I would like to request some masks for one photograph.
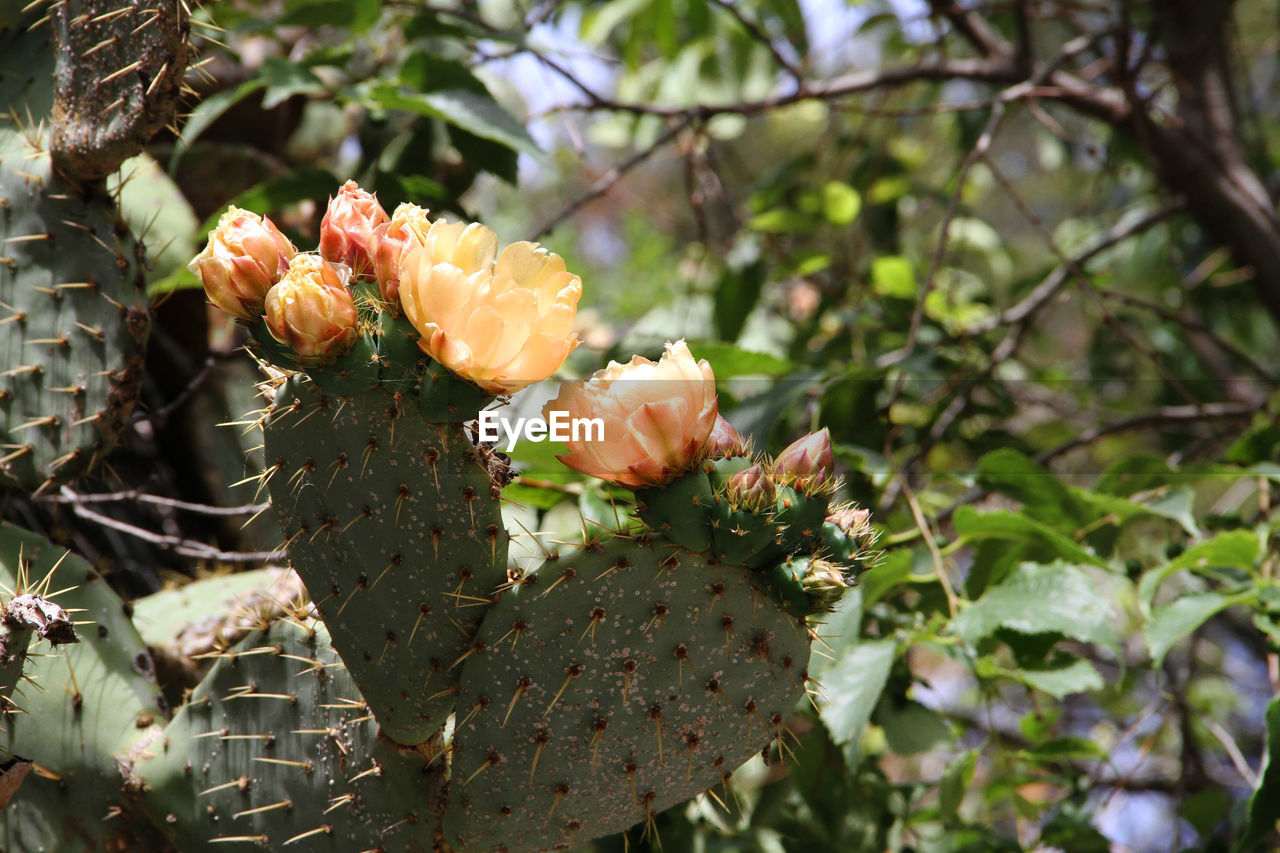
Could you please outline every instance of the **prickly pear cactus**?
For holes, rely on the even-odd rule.
[[[184,4],[131,5],[90,2],[36,3],[0,18],[0,47],[17,72],[4,75],[0,89],[5,115],[0,131],[0,315],[0,350],[5,368],[0,374],[0,484],[40,491],[71,479],[87,469],[114,443],[138,395],[150,315],[144,291],[146,264],[141,244],[132,238],[101,178],[139,150],[145,138],[172,115],[172,103],[187,60]]]
[[[421,413],[419,390],[430,396],[457,379],[426,384],[390,382],[334,391],[329,383],[335,367],[315,378],[297,373],[279,390],[264,428],[271,500],[282,522],[291,558],[331,632],[335,645],[389,738],[404,744],[422,743],[438,731],[453,709],[459,672],[456,665],[469,646],[493,592],[505,575],[507,544],[491,472],[503,463],[485,449],[476,446],[458,423],[429,423]]]
[[[14,590],[21,576],[59,593],[50,599],[85,622],[77,626],[81,642],[42,655],[29,654],[24,671],[32,683],[19,685],[0,727],[0,765],[19,758],[34,761],[33,769],[14,798],[0,816],[0,848],[8,851],[161,850],[159,834],[132,809],[132,795],[122,786],[121,767],[130,765],[166,722],[167,706],[157,686],[152,661],[130,619],[127,608],[90,565],[35,534],[6,524],[0,526],[0,582]]]
[[[87,182],[105,178],[144,145],[157,130],[172,122],[189,55],[188,4],[161,0],[123,4],[116,0],[43,0],[28,7],[48,14],[57,39],[55,74],[56,90],[52,141],[53,159],[60,172],[77,181]]]
[[[140,789],[146,810],[178,850],[195,851],[236,844],[270,850],[295,849],[341,853],[363,850],[431,851],[443,795],[445,761],[427,750],[402,750],[377,736],[377,727],[356,685],[334,652],[323,625],[300,614],[252,634],[217,657],[217,663],[132,771],[129,783]]]
[[[679,547],[664,537],[644,535],[593,542],[569,558],[549,560],[491,607],[463,669],[453,749],[453,779],[444,825],[447,840],[461,850],[558,850],[653,819],[656,814],[727,780],[733,771],[773,741],[784,755],[789,748],[786,720],[805,690],[810,638],[808,626],[756,588],[746,567],[716,563]]]

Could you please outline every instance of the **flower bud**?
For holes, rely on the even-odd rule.
[[[834,512],[826,518],[827,522],[833,524],[849,537],[859,537],[870,531],[869,518],[871,512],[867,509],[861,509],[849,506]]]
[[[373,264],[382,299],[397,316],[401,310],[399,287],[402,263],[410,251],[423,246],[432,224],[428,218],[428,211],[414,204],[402,203],[396,208],[389,221],[375,228]]]
[[[706,457],[710,459],[739,457],[750,456],[750,442],[743,437],[730,423],[718,414],[712,431],[704,450]]]
[[[774,505],[776,498],[776,488],[765,466],[757,463],[733,475],[726,484],[726,494],[733,505],[760,514]]]
[[[801,491],[816,489],[827,483],[832,477],[834,462],[830,443],[829,430],[825,428],[819,432],[809,434],[794,442],[781,452],[774,463],[774,473],[780,483],[793,484]]]
[[[319,251],[322,257],[334,263],[342,263],[352,268],[357,279],[371,279],[373,274],[374,230],[390,220],[373,195],[363,190],[353,181],[348,180],[341,188],[337,196],[331,198],[321,224]]]
[[[714,376],[707,360],[695,361],[685,342],[666,343],[666,351],[657,363],[637,355],[626,365],[613,362],[584,381],[563,382],[558,396],[543,408],[545,418],[552,412],[566,411],[570,417],[601,418],[604,424],[603,441],[568,441],[569,453],[557,457],[567,465],[582,472],[632,488],[665,485],[700,459],[718,413]]]
[[[498,253],[496,236],[484,225],[436,222],[431,226],[421,247],[411,248],[402,261],[398,291],[406,317],[420,334],[419,347],[436,361],[490,393],[511,393],[551,375],[579,343],[576,333],[571,332],[581,291],[581,279],[566,271],[563,259],[530,242],[513,243]]]
[[[296,250],[270,220],[248,211],[232,206],[220,217],[217,227],[210,233],[207,247],[189,263],[189,270],[202,281],[209,300],[231,316],[245,320],[256,320],[262,315],[264,300],[268,291],[284,274]]]
[[[345,286],[349,272],[344,268],[337,268],[316,255],[298,254],[292,261],[285,276],[268,293],[266,299],[266,320],[269,331],[276,340],[292,348],[302,364],[316,366],[330,363],[351,349],[356,339],[357,312],[351,295]]]
[[[814,611],[830,611],[844,594],[851,584],[845,577],[839,566],[824,559],[814,558],[808,562],[807,570],[800,582]]]

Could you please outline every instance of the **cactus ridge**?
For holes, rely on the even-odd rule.
[[[49,654],[28,654],[26,673],[39,688],[23,690],[15,700],[21,711],[7,709],[0,739],[0,765],[18,758],[34,759],[40,772],[30,774],[0,820],[0,848],[13,851],[85,849],[86,839],[94,839],[89,849],[128,850],[160,849],[162,842],[150,823],[137,817],[130,793],[122,787],[120,774],[161,730],[169,710],[156,684],[154,665],[130,618],[128,609],[87,562],[58,548],[40,536],[5,523],[0,526],[0,583],[15,590],[20,577],[47,578],[46,587],[62,592],[50,597],[65,609],[92,623],[79,625],[80,642]]]
[[[401,750],[377,736],[377,726],[350,676],[335,653],[322,623],[297,615],[251,633],[233,648],[218,655],[216,664],[132,772],[131,783],[142,790],[143,807],[179,851],[214,850],[236,842],[266,850],[350,851],[379,849],[405,851],[432,851],[445,765],[424,751]]]
[[[494,590],[505,577],[507,541],[490,469],[500,464],[487,449],[474,445],[460,424],[425,422],[410,395],[379,386],[348,396],[338,396],[303,374],[294,374],[277,393],[274,410],[265,425],[265,445],[272,502],[284,529],[292,561],[330,629],[335,645],[390,739],[412,745],[432,737],[453,709],[459,671],[455,664],[469,646]]]
[[[561,559],[550,560],[491,607],[463,670],[453,742],[453,778],[444,824],[446,838],[461,850],[556,850],[653,819],[656,813],[724,782],[741,764],[776,741],[783,754],[789,750],[785,721],[806,688],[810,635],[804,620],[789,615],[753,585],[753,573],[744,567],[716,563],[658,536],[631,539],[620,535]]]

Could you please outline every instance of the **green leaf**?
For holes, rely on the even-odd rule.
[[[766,266],[762,260],[757,260],[737,269],[728,266],[721,274],[715,290],[714,319],[718,336],[725,341],[736,341],[741,333],[748,317],[758,302],[766,278]]]
[[[1209,540],[1195,544],[1167,564],[1147,571],[1139,580],[1137,592],[1139,606],[1144,616],[1150,616],[1150,609],[1159,587],[1170,575],[1184,569],[1202,572],[1209,569],[1238,568],[1252,573],[1258,556],[1258,540],[1254,533],[1246,530],[1231,530],[1219,534]]]
[[[861,209],[861,198],[858,192],[852,187],[840,181],[828,181],[823,188],[822,203],[824,215],[829,222],[836,225],[848,225],[854,221]]]
[[[954,515],[953,522],[957,532],[965,541],[973,541],[989,538],[1020,541],[1036,546],[1046,553],[1049,559],[1062,558],[1078,563],[1085,563],[1104,568],[1109,568],[1106,562],[1087,549],[1053,529],[1021,513],[1005,511],[981,513],[969,506],[961,506]]]
[[[820,716],[834,742],[839,745],[857,743],[884,689],[891,668],[896,656],[896,643],[892,640],[877,640],[854,644],[825,675],[822,681],[825,698],[821,703]]]
[[[980,486],[1001,493],[1022,503],[1030,516],[1049,525],[1074,529],[1088,520],[1078,500],[1054,473],[1020,452],[1009,448],[1001,448],[985,455],[979,460],[977,468],[977,481]]]
[[[911,575],[913,561],[911,550],[907,548],[898,548],[891,551],[875,566],[863,573],[858,584],[862,592],[864,608],[868,608],[896,586],[904,582]]]
[[[1211,592],[1183,596],[1154,612],[1150,622],[1142,629],[1156,669],[1160,668],[1164,657],[1173,646],[1217,613],[1228,607],[1253,601],[1257,595],[1257,590],[1248,590],[1233,595]]]
[[[1234,853],[1245,853],[1261,848],[1261,842],[1274,834],[1277,823],[1280,819],[1280,697],[1276,697],[1269,703],[1266,713],[1266,749],[1259,775],[1259,784],[1250,796],[1245,830],[1233,849]]]
[[[539,509],[549,509],[569,497],[567,493],[557,489],[542,488],[517,481],[506,486],[503,490],[503,500],[516,504],[529,506]]]
[[[1088,660],[1063,655],[1063,663],[1040,669],[1021,668],[1007,671],[1006,674],[1024,683],[1034,689],[1060,699],[1072,694],[1083,693],[1102,689],[1106,684],[1096,669]]]
[[[168,164],[168,172],[172,174],[181,158],[195,140],[226,111],[250,94],[265,87],[266,82],[258,77],[242,82],[239,86],[218,92],[202,100],[190,114],[175,145]]]
[[[297,94],[315,94],[325,92],[326,88],[320,78],[307,67],[280,57],[268,57],[263,62],[258,75],[267,84],[262,103],[263,109],[270,110]]]
[[[941,817],[945,820],[955,816],[971,783],[976,766],[977,750],[968,750],[949,762],[942,775],[939,785],[939,808]]]
[[[914,701],[908,701],[905,705],[895,706],[890,703],[882,703],[876,711],[876,722],[883,728],[889,748],[898,755],[914,755],[954,741],[954,734],[942,717],[932,710]]]
[[[1190,823],[1197,833],[1203,837],[1210,836],[1218,824],[1227,816],[1232,800],[1230,793],[1223,788],[1208,788],[1188,796],[1183,802],[1180,809],[1181,816]]]
[[[768,233],[783,233],[809,231],[813,226],[813,219],[798,211],[785,208],[775,208],[763,212],[751,217],[747,224],[752,229]]]
[[[790,361],[765,353],[750,351],[722,341],[691,341],[687,344],[695,358],[707,360],[711,365],[716,378],[720,380],[742,376],[777,376],[786,374],[794,368]]]
[[[438,119],[461,128],[473,134],[535,157],[543,154],[525,128],[508,113],[489,94],[465,89],[449,89],[425,93],[409,91],[386,83],[369,88],[368,97],[385,109],[400,110]]]
[[[1078,567],[1063,563],[1047,565],[1023,563],[998,585],[990,589],[978,600],[961,611],[951,623],[951,629],[967,643],[975,643],[1003,628],[1029,635],[1053,633],[1084,642],[1116,647],[1116,638],[1111,625],[1112,605],[1094,580]]]
[[[314,167],[301,167],[244,191],[228,204],[261,214],[267,214],[301,201],[326,198],[340,184],[332,172]],[[221,210],[202,225],[201,232],[207,232],[216,227]]]
[[[881,256],[874,259],[871,266],[871,284],[876,294],[883,297],[911,300],[915,299],[918,287],[913,267],[907,259],[899,256]]]
[[[298,26],[313,27],[327,25],[349,29],[355,32],[363,32],[376,23],[380,12],[381,0],[290,0],[282,16],[274,24],[278,26]]]

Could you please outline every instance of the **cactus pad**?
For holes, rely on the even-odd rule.
[[[444,826],[447,841],[464,850],[559,850],[651,819],[656,813],[712,787],[774,740],[787,747],[785,720],[804,691],[810,639],[804,620],[792,617],[752,585],[750,571],[739,566],[716,565],[661,538],[631,540],[619,536],[563,559],[550,560],[491,608],[463,669],[453,747],[453,782]]]
[[[239,848],[347,852],[365,850],[431,851],[443,785],[443,760],[433,764],[419,752],[401,750],[377,736],[377,728],[351,679],[333,650],[322,624],[304,617],[295,621],[280,621],[253,633],[220,658],[145,757],[135,765],[132,782],[143,790],[143,805],[180,851]]]
[[[335,645],[388,736],[400,744],[416,744],[438,732],[453,707],[459,670],[454,665],[469,647],[493,591],[505,575],[507,540],[489,467],[498,463],[487,450],[474,446],[460,425],[426,423],[418,410],[415,396],[378,386],[346,396],[333,393],[304,374],[296,374],[278,390],[273,412],[265,426],[265,449],[272,502],[284,528],[291,559],[328,626]]]
[[[25,672],[37,686],[21,684],[14,699],[20,710],[7,715],[0,738],[0,765],[18,757],[35,761],[35,766],[16,797],[0,815],[0,848],[8,851],[157,849],[159,839],[148,822],[131,818],[129,799],[121,786],[120,767],[129,765],[146,742],[160,733],[167,709],[155,683],[153,664],[122,602],[85,560],[66,553],[38,535],[6,524],[0,527],[0,582],[14,589],[20,572],[37,581],[49,574],[48,588],[62,591],[51,599],[87,623],[79,625],[80,642],[48,654],[29,653]]]

